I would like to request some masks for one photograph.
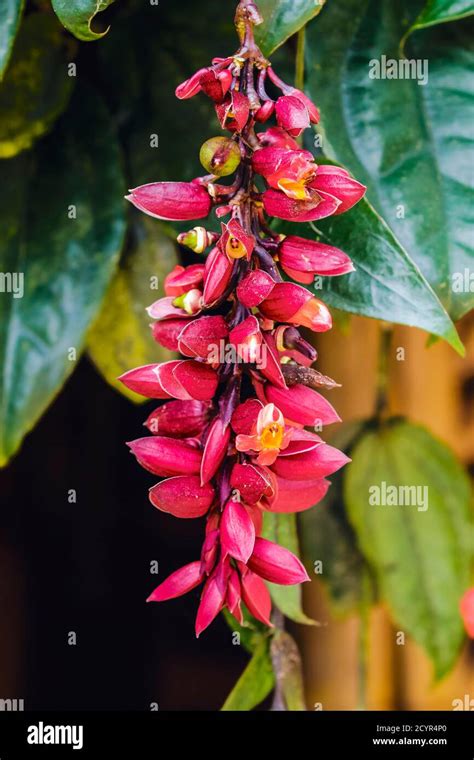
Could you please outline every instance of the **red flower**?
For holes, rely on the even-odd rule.
[[[151,485],[149,499],[158,510],[178,518],[205,518],[204,538],[199,559],[175,571],[152,592],[148,601],[162,601],[180,596],[202,584],[195,628],[198,637],[224,608],[242,623],[245,608],[258,620],[271,627],[271,598],[266,583],[295,584],[310,580],[297,556],[261,536],[264,512],[296,512],[308,509],[323,499],[330,484],[326,478],[349,461],[347,456],[322,440],[313,430],[340,420],[335,410],[312,386],[317,381],[327,389],[337,384],[311,368],[318,354],[299,332],[299,326],[319,332],[331,329],[331,317],[326,305],[305,288],[316,275],[341,276],[353,270],[349,256],[335,247],[293,235],[283,236],[274,231],[267,216],[304,223],[347,211],[363,196],[366,189],[342,168],[317,164],[311,152],[301,149],[294,138],[320,117],[317,108],[304,92],[283,82],[256,48],[251,27],[261,18],[250,0],[240,0],[236,18],[242,45],[234,56],[215,59],[177,87],[176,94],[181,100],[202,92],[212,100],[221,125],[231,133],[229,138],[210,138],[199,155],[209,175],[189,182],[157,182],[135,188],[127,198],[139,209],[160,219],[175,221],[206,218],[214,206],[217,219],[223,219],[220,232],[200,226],[179,234],[177,240],[206,261],[176,267],[164,280],[165,296],[148,306],[155,341],[184,357],[132,369],[120,378],[127,387],[141,395],[162,401],[144,422],[150,435],[128,443],[140,465],[162,480]],[[471,596],[466,595],[461,610],[470,632]],[[268,78],[279,93],[274,99],[265,91]],[[256,133],[255,125],[272,119],[276,124]],[[283,281],[279,267],[299,284]],[[221,185],[218,175],[235,177]]]

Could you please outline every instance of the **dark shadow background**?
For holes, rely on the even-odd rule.
[[[156,403],[137,407],[109,388],[84,358],[64,389],[8,468],[0,473],[0,698],[24,698],[26,709],[115,709],[148,710],[154,701],[164,710],[219,709],[249,658],[241,648],[232,644],[232,633],[221,616],[197,641],[194,635],[194,620],[199,597],[199,588],[180,599],[161,604],[144,602],[150,591],[174,569],[199,557],[203,520],[180,520],[156,511],[148,501],[147,490],[157,480],[137,466],[123,442],[142,435],[141,423]],[[159,561],[159,579],[150,573],[150,561]],[[68,503],[68,490],[76,489],[77,503]],[[76,632],[77,645],[68,645],[68,633]]]

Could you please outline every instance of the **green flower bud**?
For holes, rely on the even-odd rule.
[[[229,175],[233,173],[239,165],[241,158],[240,150],[238,144],[229,138],[223,136],[211,138],[204,143],[200,150],[200,161],[204,168],[210,173],[216,176],[221,177]]]

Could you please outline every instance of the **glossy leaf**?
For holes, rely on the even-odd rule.
[[[455,21],[474,14],[474,2],[471,0],[427,0],[426,5],[416,19],[415,23],[411,27],[409,31],[410,33],[418,29],[422,29],[430,26],[446,22]]]
[[[299,556],[299,546],[296,521],[296,515],[292,513],[277,513],[265,512],[262,536],[267,539],[287,548],[297,556]],[[312,625],[317,624],[304,613],[302,606],[302,590],[301,585],[284,586],[268,582],[267,584],[273,601],[285,616],[296,622]]]
[[[286,234],[295,234],[339,247],[352,258],[356,271],[339,277],[316,278],[314,292],[330,305],[343,311],[421,328],[444,338],[459,352],[463,351],[462,344],[452,322],[435,293],[388,226],[367,201],[362,200],[352,209],[344,214],[308,224],[278,223],[277,229]]]
[[[397,626],[410,635],[424,648],[434,663],[436,677],[442,677],[453,666],[463,639],[463,627],[458,608],[460,598],[468,585],[470,560],[469,483],[467,476],[449,449],[422,427],[399,420],[391,420],[376,431],[366,432],[353,451],[351,464],[346,475],[344,493],[348,511],[362,550],[375,574],[382,599],[388,604]]]
[[[322,10],[325,0],[258,0],[258,7],[263,17],[263,23],[255,28],[255,37],[264,54],[268,56]]]
[[[159,345],[151,336],[150,319],[146,312],[146,306],[164,294],[163,287],[164,278],[178,262],[176,247],[170,239],[164,234],[156,220],[141,215],[136,217],[130,234],[131,240],[130,249],[127,253],[109,288],[100,313],[88,337],[88,352],[99,371],[110,385],[135,402],[142,403],[145,399],[127,388],[116,378],[133,367],[173,359],[173,353]]]
[[[30,147],[36,139],[49,131],[54,122],[66,107],[75,79],[68,76],[66,51],[60,28],[52,17],[43,14],[35,13],[26,18],[16,39],[9,67],[4,79],[0,84],[0,110],[2,117],[0,124],[0,158],[9,158]]]
[[[34,425],[76,366],[90,324],[96,316],[118,260],[125,226],[122,196],[124,191],[118,147],[109,117],[97,96],[89,89],[79,91],[66,115],[58,124],[53,134],[39,144],[37,150],[0,163],[0,212],[3,234],[0,240],[0,271],[24,274],[24,297],[15,298],[13,293],[3,293],[0,298],[0,367],[0,465],[4,465],[17,450],[24,436]]]
[[[307,55],[308,91],[321,107],[324,151],[351,170],[357,178],[368,186],[367,197],[387,222],[411,258],[415,260],[453,318],[458,319],[474,305],[474,293],[462,276],[472,270],[472,223],[474,216],[470,174],[473,161],[474,134],[472,129],[474,44],[470,20],[435,28],[409,38],[406,54],[419,68],[420,81],[429,80],[423,85],[413,78],[375,78],[387,71],[378,67],[382,56],[399,61],[399,42],[416,11],[408,0],[345,0],[337,3],[329,3],[317,23],[308,28]]]
[[[52,5],[56,14],[63,25],[67,29],[80,40],[85,41],[90,41],[102,38],[107,33],[108,28],[100,32],[95,32],[92,26],[96,16],[110,6],[115,0],[52,0]]]
[[[274,677],[271,660],[269,652],[269,643],[267,639],[260,642],[247,666],[224,703],[221,711],[246,711],[252,709],[263,701],[268,695],[272,689],[274,684]]]
[[[313,508],[298,514],[301,555],[310,577],[322,581],[329,596],[332,611],[339,616],[345,616],[357,610],[363,599],[363,577],[365,566],[365,561],[357,545],[356,535],[348,520],[344,503],[343,484],[345,475],[349,471],[350,465],[331,476],[331,485],[325,498]],[[354,445],[364,429],[364,424],[359,422],[344,423],[337,433],[330,436],[328,442],[350,456]]]
[[[24,6],[24,0],[1,0],[0,5],[0,81],[6,69],[9,61],[13,45],[20,23]]]

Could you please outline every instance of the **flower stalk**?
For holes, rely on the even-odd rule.
[[[341,276],[354,269],[348,256],[339,249],[292,235],[280,235],[272,225],[272,218],[306,222],[348,210],[363,196],[365,188],[340,167],[317,165],[312,154],[300,148],[296,140],[320,116],[317,108],[302,90],[283,82],[255,43],[253,28],[263,20],[253,0],[240,0],[234,20],[241,45],[235,53],[199,70],[175,90],[179,100],[203,94],[210,98],[222,127],[230,136],[209,138],[199,153],[207,174],[188,182],[156,182],[133,189],[127,199],[146,214],[171,221],[204,220],[212,211],[220,222],[220,233],[206,229],[205,222],[178,236],[178,242],[196,253],[198,263],[176,267],[165,280],[165,296],[148,307],[156,342],[182,354],[180,359],[134,368],[120,378],[128,388],[161,402],[145,422],[150,435],[128,444],[141,466],[162,479],[150,489],[150,502],[160,510],[184,519],[206,517],[205,534],[200,558],[173,573],[150,594],[149,601],[169,600],[202,586],[195,631],[198,637],[224,607],[241,623],[244,608],[259,621],[271,627],[271,600],[266,581],[290,586],[310,580],[300,560],[287,549],[261,537],[264,512],[297,512],[311,507],[323,498],[329,486],[328,477],[349,461],[343,453],[325,443],[315,431],[340,420],[336,412],[317,389],[335,387],[337,383],[311,367],[318,356],[300,332],[301,326],[317,333],[331,329],[331,316],[325,304],[306,288],[316,275]]]

